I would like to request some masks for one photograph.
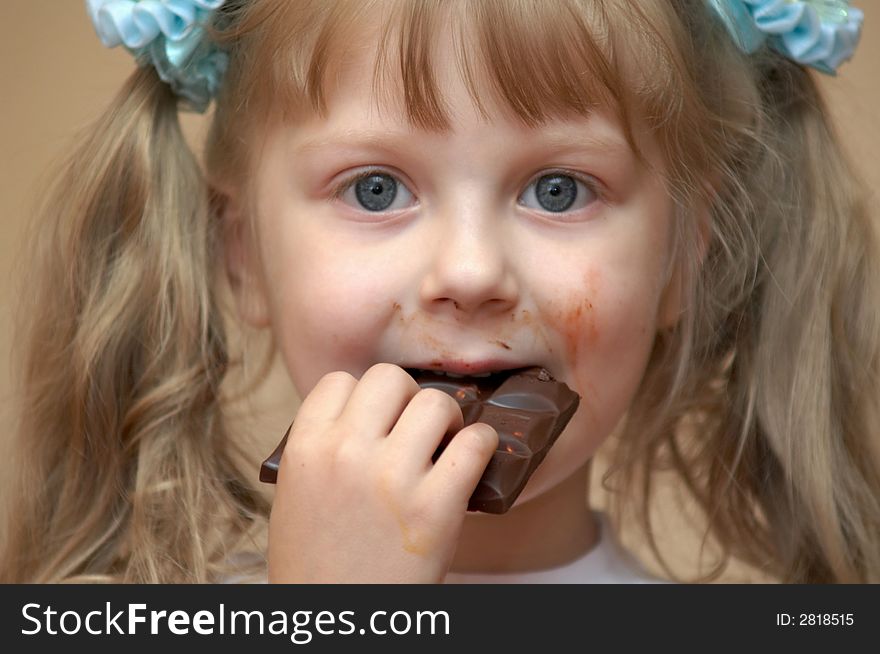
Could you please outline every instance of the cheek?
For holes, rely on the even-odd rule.
[[[582,397],[577,411],[527,486],[518,502],[526,501],[541,494],[571,474],[592,456],[617,425],[629,406],[640,384],[654,340],[653,312],[656,306],[656,291],[649,285],[638,285],[624,279],[609,279],[598,267],[586,268],[580,288],[571,288],[540,309],[542,323],[553,335],[547,338],[558,343],[558,368],[560,377]]]
[[[268,282],[273,333],[294,384],[300,394],[306,392],[327,372],[344,369],[357,376],[365,370],[373,360],[375,343],[391,313],[396,290],[392,283],[396,273],[374,263],[374,259],[358,256],[358,251],[342,247],[324,235],[311,237],[308,233],[288,234],[277,249],[284,256],[277,256],[269,269],[273,272]]]
[[[566,372],[566,381],[583,397],[578,414],[587,420],[586,425],[592,431],[604,434],[610,431],[628,405],[642,377],[654,341],[657,294],[653,284],[640,281],[653,279],[647,272],[639,277],[614,276],[595,266],[589,266],[582,274],[579,285],[570,287],[554,300],[541,308],[542,323],[555,332],[561,352],[560,370]]]

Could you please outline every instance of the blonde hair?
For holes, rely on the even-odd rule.
[[[457,29],[458,62],[478,109],[499,101],[526,125],[607,108],[619,117],[635,150],[635,122],[646,126],[664,154],[666,182],[676,205],[674,251],[685,308],[676,327],[660,334],[605,482],[614,490],[615,510],[634,502],[655,550],[650,522],[651,470],[672,467],[706,513],[711,530],[727,552],[791,582],[880,581],[880,456],[875,432],[880,424],[880,256],[861,188],[838,148],[814,81],[805,70],[767,50],[749,58],[739,52],[701,0],[630,2],[625,0],[485,1],[396,0],[382,34],[374,88],[383,90],[385,64],[399,67],[401,93],[410,123],[423,129],[448,130],[449,120],[433,74],[432,45],[442,19]],[[0,566],[4,580],[50,581],[95,575],[128,581],[207,581],[220,574],[230,554],[265,523],[269,508],[234,462],[237,447],[224,422],[219,385],[231,364],[211,269],[222,245],[210,191],[180,135],[173,98],[151,69],[138,70],[73,156],[40,225],[18,340],[22,345],[21,479],[12,498],[15,513]],[[232,55],[206,147],[206,177],[246,187],[260,135],[272,120],[294,120],[308,112],[327,115],[325,84],[346,45],[355,42],[376,3],[359,0],[231,0],[218,14],[213,35]],[[685,442],[677,429],[688,418],[700,425],[696,437]],[[710,229],[709,250],[700,257],[701,229]]]

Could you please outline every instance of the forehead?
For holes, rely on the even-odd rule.
[[[613,0],[574,1],[546,0],[537,3],[460,1],[443,3],[403,0],[387,1],[376,0],[342,4],[346,9],[324,20],[305,68],[291,80],[278,80],[272,87],[290,90],[306,102],[294,104],[325,117],[330,100],[341,95],[365,97],[368,89],[373,99],[371,110],[402,119],[423,130],[447,131],[455,118],[451,106],[458,112],[471,110],[486,120],[500,117],[534,127],[554,118],[586,117],[598,109],[614,115],[626,125],[630,91],[642,85],[638,79],[656,75],[635,64],[625,70],[611,34],[626,29],[626,20],[601,11]]]
[[[345,47],[329,51],[322,80],[323,110],[300,115],[296,121],[298,154],[316,153],[325,148],[375,150],[387,146],[406,146],[408,140],[429,145],[431,138],[447,140],[452,136],[465,147],[471,142],[507,139],[524,148],[562,151],[566,148],[605,152],[621,157],[636,154],[639,159],[646,155],[643,129],[623,111],[614,86],[621,82],[606,71],[603,79],[596,58],[587,63],[556,50],[554,59],[528,66],[513,41],[506,44],[511,60],[492,58],[492,51],[481,49],[478,27],[467,13],[456,12],[451,4],[434,16],[430,31],[419,32],[424,39],[415,46],[415,36],[407,34],[406,21],[395,15],[390,4],[383,3],[345,34]],[[533,43],[532,48],[548,46]]]
[[[589,122],[604,125],[607,139],[613,130],[609,125],[610,121],[596,117],[597,111],[608,117],[606,108],[596,108],[586,112],[562,111],[530,124],[523,120],[493,89],[488,81],[482,80],[471,86],[453,32],[444,32],[434,40],[429,79],[436,85],[437,93],[418,99],[406,85],[406,76],[399,74],[394,59],[384,58],[376,47],[378,26],[371,33],[365,29],[360,42],[345,51],[334,64],[334,71],[326,77],[324,86],[326,109],[321,115],[312,114],[310,122],[324,134],[335,134],[369,143],[376,143],[395,135],[401,139],[417,135],[447,136],[451,133],[477,132],[490,128],[501,129],[520,138],[542,133],[547,139],[564,140],[569,127]],[[436,111],[435,118],[429,115],[432,110]],[[321,143],[322,136],[312,142]]]
[[[600,115],[617,126],[632,153],[644,161],[641,133],[644,129],[658,139],[657,127],[668,127],[667,114],[679,104],[681,75],[677,75],[668,40],[668,23],[674,14],[667,0],[563,0],[519,1],[451,0],[442,3],[419,0],[300,0],[257,0],[244,6],[254,9],[251,19],[243,25],[242,57],[235,58],[234,89],[227,97],[236,101],[223,105],[227,123],[240,125],[251,143],[278,121],[289,127],[313,127],[346,115],[349,129],[355,123],[423,133],[449,134],[462,124],[488,124],[534,130],[573,121],[595,120]],[[254,147],[240,158],[254,161]]]

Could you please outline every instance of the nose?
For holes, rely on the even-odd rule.
[[[472,212],[458,211],[442,216],[435,222],[436,236],[431,245],[432,251],[424,253],[431,262],[420,287],[420,299],[425,310],[432,312],[444,312],[457,317],[482,313],[492,315],[508,311],[516,305],[519,299],[519,288],[511,263],[510,245],[506,240],[500,221],[486,211]]]

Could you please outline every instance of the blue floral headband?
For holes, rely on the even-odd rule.
[[[756,52],[766,41],[768,46],[786,57],[833,76],[840,65],[851,58],[859,40],[863,18],[862,10],[851,7],[848,0],[707,0],[724,23],[732,37],[742,51],[746,53]]]
[[[100,39],[105,46],[112,47],[122,44],[143,65],[153,65],[161,78],[194,110],[203,112],[219,88],[228,63],[227,55],[204,37],[204,27],[226,0],[86,0],[87,9]],[[765,44],[786,57],[834,76],[838,67],[852,56],[860,36],[864,13],[850,6],[849,0],[706,0],[721,20],[740,49],[746,53],[753,53]]]
[[[98,35],[104,46],[113,47],[122,44],[137,60],[140,65],[153,65],[160,76],[189,107],[202,113],[219,90],[228,62],[228,55],[205,38],[203,26],[209,23],[215,11],[227,0],[86,0],[87,10]]]

